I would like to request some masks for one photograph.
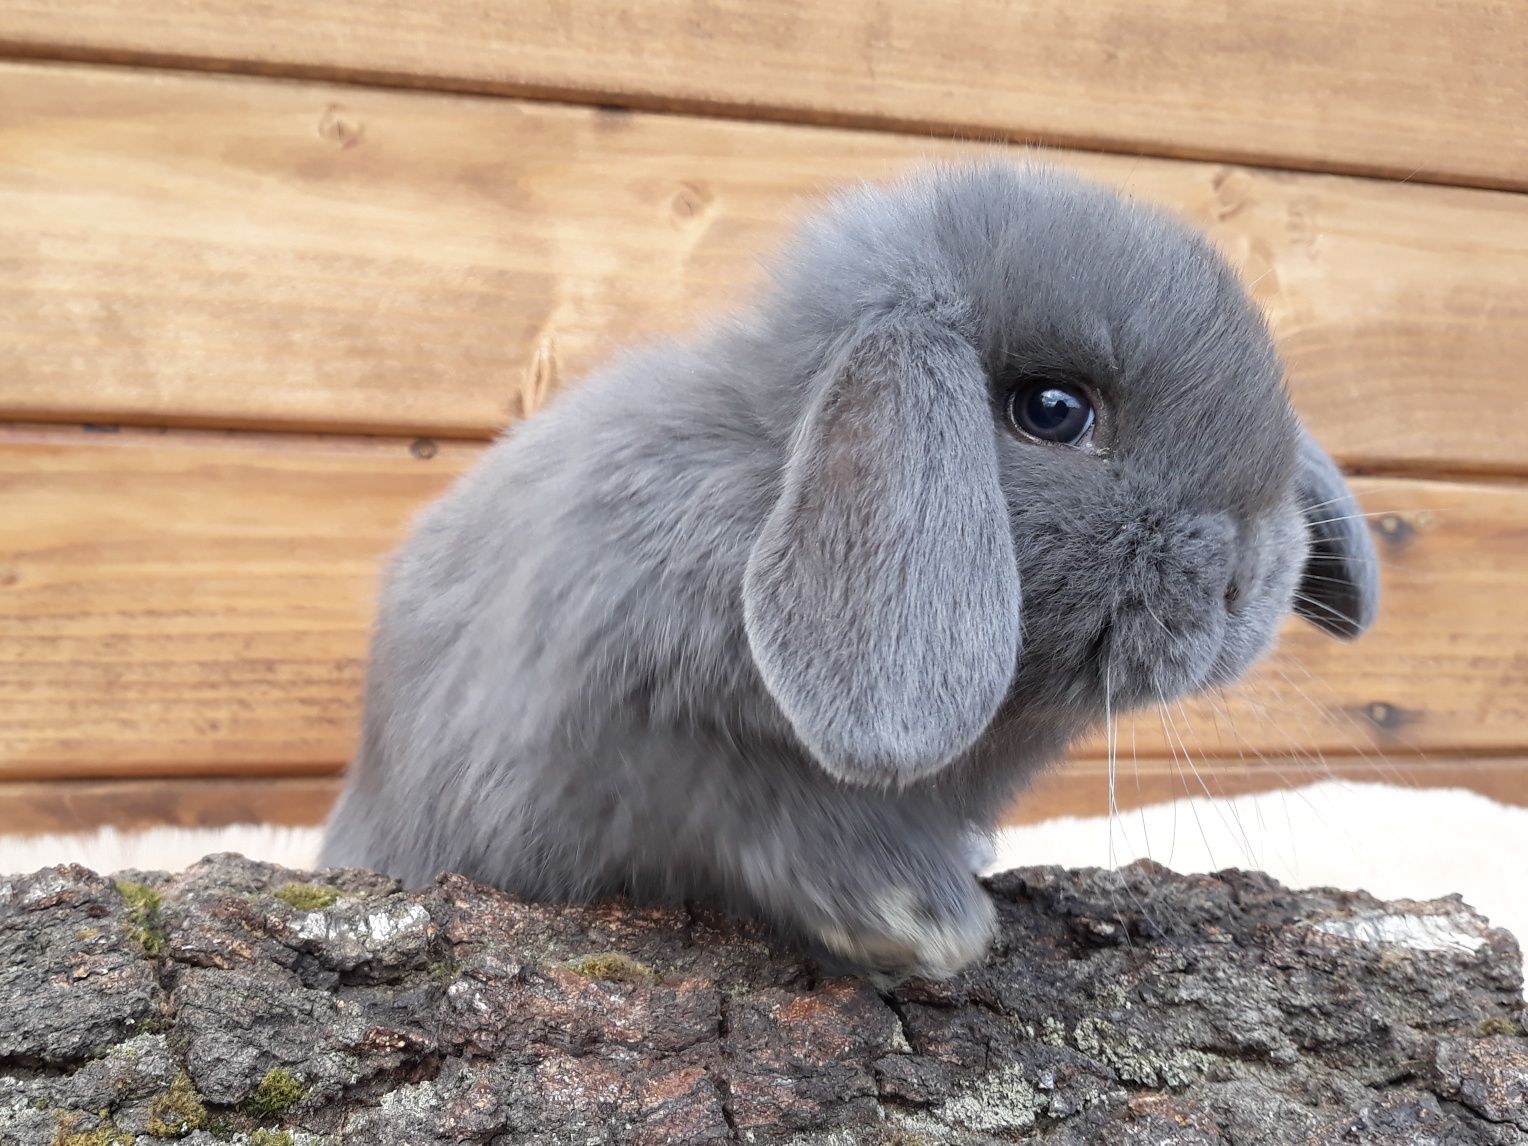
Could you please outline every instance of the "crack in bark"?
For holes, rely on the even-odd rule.
[[[729,1132],[729,1140],[740,1140],[732,1099],[731,1084],[724,1069],[721,1073],[712,1072],[711,1079],[718,1095],[720,1110]],[[725,1067],[730,1057],[728,1038],[730,1031],[730,995],[722,990],[718,998],[717,1044],[720,1061]]]
[[[165,952],[149,973],[88,934],[126,934],[112,885],[78,868],[39,874],[52,899],[0,919],[0,1139],[52,1142],[54,1114],[79,1111],[85,1133],[103,1108],[122,1132],[145,1135],[151,1100],[188,1070],[211,1117],[232,1118],[275,1063],[295,1076],[302,1095],[265,1124],[355,1142],[727,1141],[881,1143],[890,1135],[952,1145],[1019,1133],[1038,1142],[1155,1141],[1174,1127],[1200,1127],[1236,1144],[1239,1126],[1262,1126],[1260,1143],[1335,1141],[1361,1121],[1370,1143],[1409,1142],[1440,1131],[1462,1146],[1528,1144],[1528,1038],[1523,1037],[1520,957],[1514,942],[1449,902],[1387,905],[1358,894],[1286,891],[1261,876],[1176,877],[1158,868],[1118,875],[1033,868],[989,881],[1005,923],[991,961],[946,984],[908,983],[884,995],[851,980],[822,977],[791,951],[766,949],[757,932],[687,911],[630,912],[614,905],[540,908],[453,877],[413,893],[369,873],[299,873],[223,856],[153,885],[164,897]],[[1470,932],[1471,944],[1443,951],[1354,940],[1331,919],[1361,921],[1377,912],[1434,915]],[[295,879],[342,893],[318,926],[270,896]],[[1136,936],[1116,908],[1131,895],[1175,920],[1171,939]]]

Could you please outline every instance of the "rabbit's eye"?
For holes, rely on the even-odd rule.
[[[1067,445],[1080,445],[1089,435],[1094,425],[1094,411],[1091,401],[1082,391],[1069,385],[1046,382],[1021,386],[1010,393],[1008,407],[1009,420],[1018,431],[1035,439]]]

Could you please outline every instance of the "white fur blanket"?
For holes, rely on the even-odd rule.
[[[1366,890],[1385,899],[1428,898],[1457,892],[1496,924],[1528,938],[1528,808],[1505,806],[1464,790],[1419,790],[1387,785],[1326,782],[1295,790],[1227,799],[1194,798],[1106,817],[1060,819],[1004,831],[993,871],[1021,865],[1114,866],[1146,855],[1180,872],[1205,872],[1232,867],[1262,869],[1291,887],[1328,886]],[[105,873],[127,868],[177,870],[214,851],[232,851],[298,868],[313,866],[319,829],[238,825],[219,829],[160,828],[131,834],[107,828],[90,834],[0,838],[0,873],[27,872],[53,863],[76,862]]]

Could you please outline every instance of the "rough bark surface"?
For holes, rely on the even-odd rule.
[[[0,880],[0,1142],[100,1146],[178,1138],[187,1143],[684,1143],[688,1142],[1121,1144],[1440,1143],[1463,1146],[1528,1142],[1528,1049],[1519,946],[1456,900],[1383,904],[1363,894],[1288,891],[1258,874],[1182,877],[1145,865],[1119,873],[1023,869],[990,880],[1002,927],[988,963],[947,984],[912,982],[885,996],[859,980],[819,978],[809,964],[718,918],[692,912],[533,906],[454,876],[418,892],[366,872],[299,873],[223,855],[179,875],[133,873],[110,880],[74,866]]]

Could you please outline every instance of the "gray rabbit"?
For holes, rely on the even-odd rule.
[[[1292,608],[1331,634],[1351,638],[1370,625],[1377,603],[1374,548],[1338,471],[1296,421],[1267,330],[1233,273],[1201,237],[1158,212],[1052,170],[996,164],[923,170],[894,186],[853,188],[801,229],[755,308],[688,341],[660,343],[624,356],[513,429],[421,521],[390,567],[373,642],[361,747],[327,831],[324,863],[376,867],[416,884],[451,869],[532,898],[565,901],[625,894],[644,901],[707,902],[764,921],[815,950],[876,974],[947,976],[985,953],[994,911],[972,868],[981,841],[1024,783],[1106,715],[1234,679],[1265,651]]]

